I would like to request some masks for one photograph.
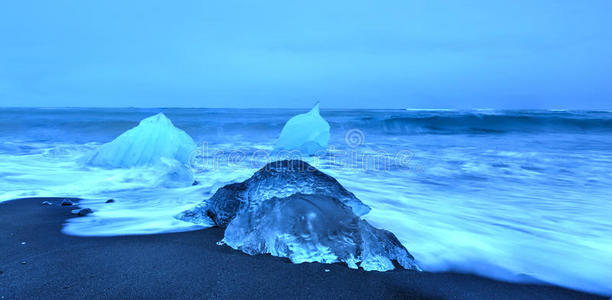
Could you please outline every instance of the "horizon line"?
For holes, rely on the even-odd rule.
[[[323,106],[320,110],[392,110],[415,111],[523,111],[527,110],[538,111],[556,111],[560,112],[567,111],[583,111],[606,112],[612,112],[612,109],[594,108],[482,108],[478,107],[470,108],[415,108],[411,107],[403,108],[394,107],[382,108],[352,107],[354,108],[344,107],[327,107]],[[0,109],[236,109],[245,110],[252,109],[256,110],[267,109],[284,109],[288,110],[297,109],[310,109],[313,107],[207,107],[169,106],[146,107],[144,106],[0,106]]]

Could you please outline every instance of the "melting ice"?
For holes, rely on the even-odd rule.
[[[93,154],[88,163],[94,166],[123,168],[137,166],[157,165],[161,164],[172,165],[168,160],[173,159],[183,164],[187,163],[192,153],[196,148],[196,145],[191,137],[182,130],[175,127],[170,120],[162,113],[160,113],[142,120],[139,125],[125,132],[111,142],[103,145]]]
[[[206,225],[215,224],[226,228],[224,242],[233,248],[251,254],[260,254],[269,253],[276,256],[287,257],[296,263],[307,262],[319,262],[326,263],[343,262],[353,269],[359,266],[366,270],[388,271],[395,268],[392,261],[396,261],[405,268],[417,269],[414,259],[391,232],[372,227],[367,221],[358,218],[371,210],[333,178],[321,172],[307,163],[299,160],[285,160],[269,163],[244,182],[231,184],[219,189],[212,197],[196,207],[178,215],[179,219],[197,224]]]
[[[336,179],[321,172],[307,163],[299,160],[283,160],[269,163],[258,171],[250,178],[244,182],[227,185],[218,190],[209,200],[177,217],[180,219],[195,223],[199,220],[205,220],[203,224],[208,224],[207,216],[213,216],[213,222],[219,226],[225,227],[235,217],[237,213],[245,208],[252,209],[258,207],[261,203],[274,197],[283,198],[297,193],[310,194],[321,194],[334,197],[344,204],[351,208],[354,214],[361,216],[369,212],[370,208],[355,197],[353,193],[346,190]]]
[[[313,155],[327,148],[330,135],[330,125],[321,117],[318,102],[309,112],[297,115],[293,117],[285,124],[277,141],[275,146],[275,150],[296,150],[305,155]]]
[[[412,256],[391,232],[375,228],[355,215],[351,209],[336,198],[330,195],[297,193],[287,197],[269,199],[252,208],[240,211],[227,226],[223,241],[231,247],[252,255],[269,253],[275,256],[290,258],[293,263],[312,262],[330,263],[343,262],[353,269],[360,267],[368,271],[385,271],[394,269],[394,261],[398,262],[405,269],[418,269]]]

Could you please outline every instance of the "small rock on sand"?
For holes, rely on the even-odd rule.
[[[77,209],[70,211],[73,213],[71,214],[82,216],[89,215],[87,214],[94,213],[92,212],[94,211],[89,208],[85,208],[81,209]]]
[[[108,201],[107,199],[105,203],[113,203],[116,201],[113,199],[108,199]]]

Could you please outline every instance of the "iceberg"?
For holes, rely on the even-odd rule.
[[[344,262],[351,268],[356,269],[360,267],[367,271],[387,271],[395,268],[394,262],[406,269],[418,269],[413,257],[391,232],[372,227],[368,222],[357,217],[350,208],[334,197],[323,195],[307,195],[298,193],[284,198],[272,198],[253,209],[241,212],[229,223],[225,231],[223,242],[233,248],[251,255],[258,254],[269,254],[280,257],[288,257],[293,263],[314,262],[329,263]]]
[[[330,125],[321,116],[319,112],[319,104],[317,103],[308,113],[300,114],[293,117],[285,124],[277,141],[274,148],[276,151],[287,150],[292,151],[296,150],[305,155],[314,155],[318,152],[327,149],[330,133]]]
[[[137,166],[168,165],[168,159],[173,159],[185,165],[188,161],[192,152],[196,149],[196,145],[191,137],[184,131],[175,127],[170,120],[162,113],[159,114],[143,119],[138,126],[126,131],[114,140],[101,146],[88,160],[88,165],[112,168],[121,168]]]
[[[352,193],[347,190],[334,178],[320,171],[303,161],[299,160],[284,160],[269,163],[259,170],[250,178],[243,182],[230,184],[219,189],[209,200],[205,201],[191,210],[181,213],[178,218],[185,221],[196,223],[198,219],[207,221],[211,218],[217,226],[225,227],[236,215],[242,209],[251,209],[257,207],[263,202],[274,197],[283,198],[299,193],[304,194],[314,194],[331,195],[352,209],[356,216],[361,216],[366,214],[372,209],[362,202]]]
[[[286,160],[269,163],[244,182],[229,184],[219,189],[212,197],[193,208],[175,216],[180,220],[207,226],[214,225],[226,228],[223,242],[233,248],[251,255],[268,253],[276,256],[289,258],[293,263],[310,262],[334,263],[343,262],[352,268],[360,267],[366,270],[386,271],[393,269],[398,265],[407,269],[418,269],[414,259],[391,232],[375,228],[359,217],[370,212],[370,207],[364,204],[336,180],[301,160]]]

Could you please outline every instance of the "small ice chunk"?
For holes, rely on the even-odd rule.
[[[313,155],[327,148],[330,135],[330,125],[321,116],[319,112],[319,104],[317,103],[308,113],[300,114],[293,117],[285,124],[277,141],[274,148],[276,151],[287,150],[292,151],[296,150],[305,155]]]
[[[162,174],[159,179],[158,186],[161,186],[169,188],[176,187],[182,187],[191,186],[193,180],[193,174],[192,170],[182,163],[174,159],[170,159],[164,157],[160,158],[164,168]]]
[[[162,158],[173,159],[183,164],[187,163],[196,145],[191,137],[184,131],[175,127],[170,120],[162,113],[149,117],[141,121],[138,126],[126,131],[114,140],[101,146],[88,161],[89,165],[113,168],[118,168],[138,166],[146,166],[162,164]]]

